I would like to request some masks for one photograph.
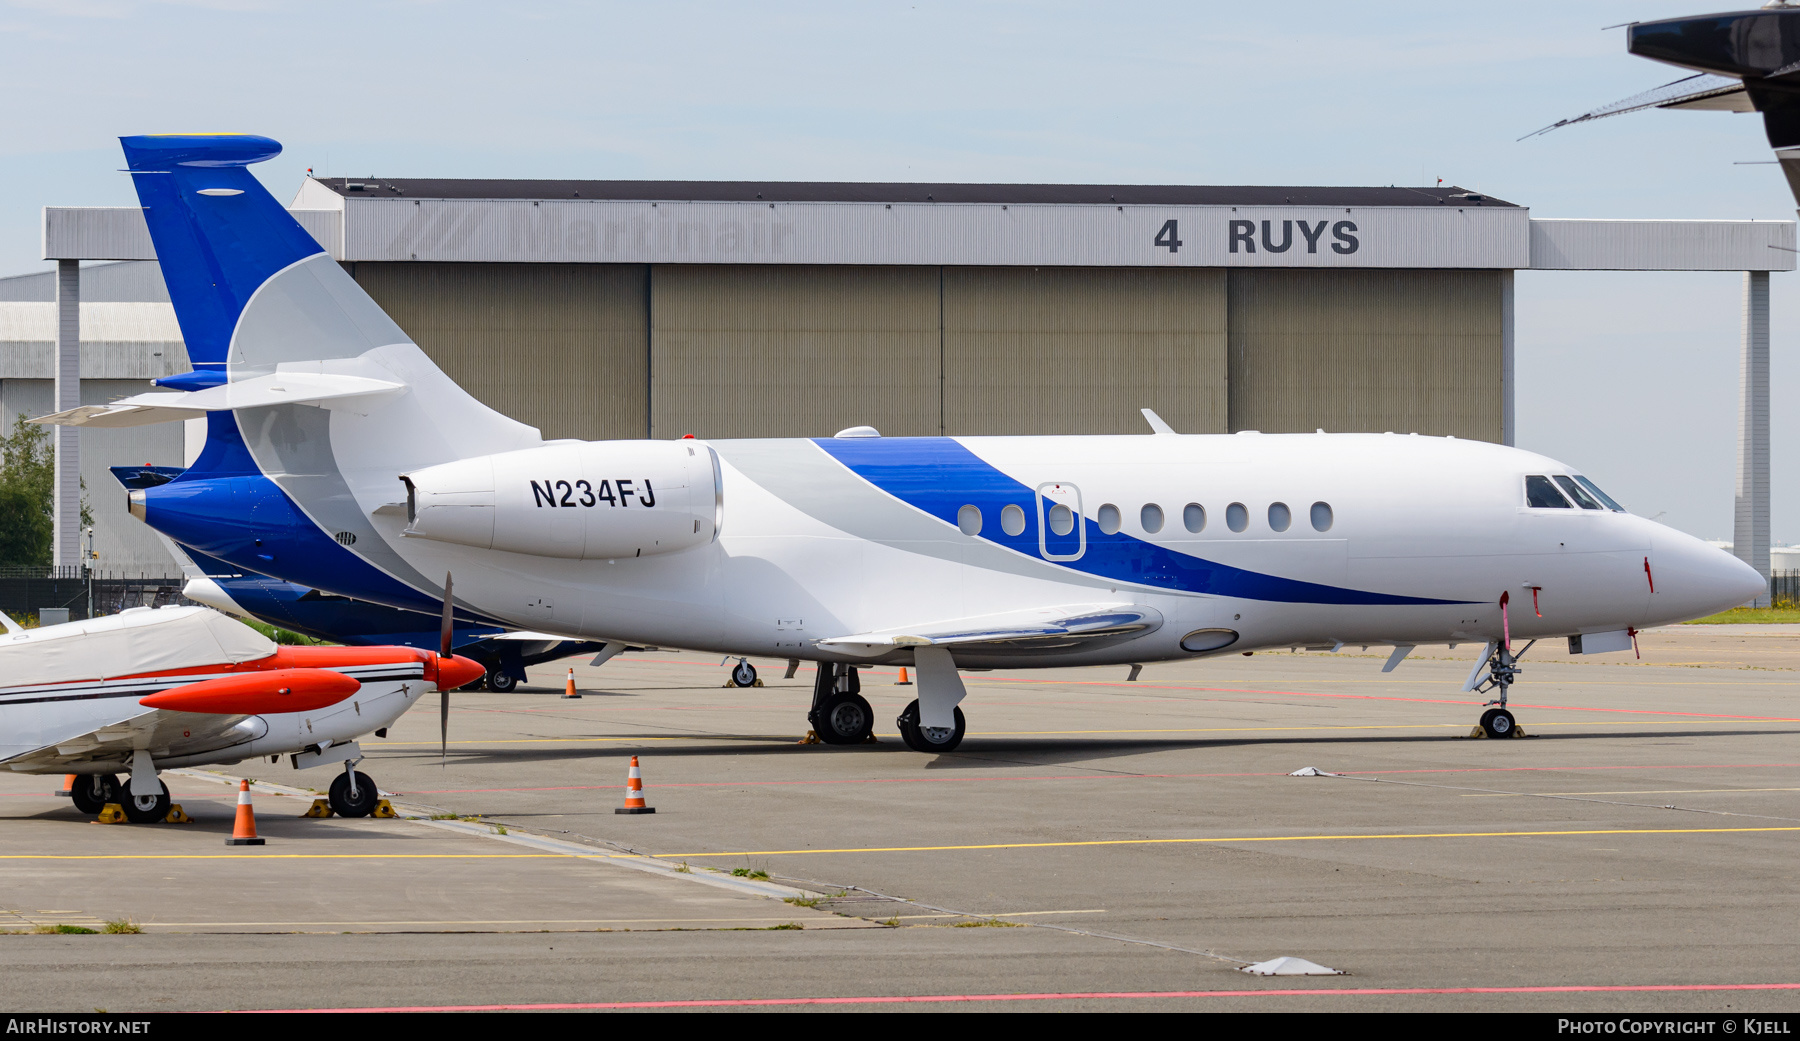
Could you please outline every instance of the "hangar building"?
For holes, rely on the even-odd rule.
[[[1767,272],[1795,267],[1792,222],[1533,220],[1527,208],[1455,187],[1277,187],[465,180],[307,178],[291,211],[445,371],[484,402],[557,438],[816,436],[867,423],[890,435],[1141,432],[1147,406],[1184,432],[1388,430],[1512,442],[1513,272],[1521,268],[1746,271],[1747,450],[1740,512],[1762,510],[1762,546],[1767,547]],[[154,260],[140,210],[46,208],[44,255],[78,277],[77,260]],[[1754,530],[1740,532],[1737,544],[1754,554]],[[1754,407],[1758,357],[1762,405]]]

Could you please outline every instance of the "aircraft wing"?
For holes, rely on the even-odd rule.
[[[1604,106],[1578,116],[1562,120],[1525,136],[1536,136],[1564,126],[1651,108],[1714,110],[1745,112],[1755,111],[1742,79],[1702,73],[1686,77]]]
[[[237,743],[250,735],[231,733],[248,716],[163,711],[130,705],[137,712],[129,717],[97,728],[75,732],[41,745],[0,745],[0,764],[20,772],[55,772],[63,768],[95,762],[117,763],[130,758],[137,747],[147,747],[156,757],[189,754]]]
[[[894,648],[942,646],[952,650],[1028,654],[1035,652],[1060,651],[1088,643],[1115,642],[1159,629],[1163,619],[1154,609],[1134,604],[1118,603],[1050,607],[1010,613],[944,620],[887,630],[817,640],[817,647],[857,653],[879,653]]]

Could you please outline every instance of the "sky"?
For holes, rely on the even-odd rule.
[[[290,198],[304,175],[381,176],[1376,185],[1454,183],[1530,207],[1536,217],[1794,219],[1795,200],[1770,159],[1757,116],[1651,110],[1517,140],[1551,123],[1685,75],[1625,53],[1621,23],[1705,12],[1704,3],[1170,3],[531,3],[238,0],[0,0],[0,275],[39,270],[43,205],[135,205],[115,138],[139,132],[246,131],[282,140],[285,154],[256,170],[278,198]],[[1519,272],[1516,284],[1518,445],[1570,462],[1635,511],[1704,538],[1732,538],[1742,275],[1728,273]],[[1799,389],[1800,272],[1772,276],[1773,534],[1777,543],[1800,542],[1800,423],[1785,406]]]

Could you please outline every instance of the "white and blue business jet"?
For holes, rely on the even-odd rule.
[[[1629,649],[1636,631],[1740,605],[1763,592],[1764,580],[1745,564],[1693,538],[1626,512],[1574,468],[1536,453],[1449,438],[1375,434],[1178,435],[1148,411],[1149,435],[889,438],[862,427],[815,439],[557,442],[482,405],[444,375],[245,169],[280,152],[275,141],[253,136],[144,136],[122,142],[195,368],[155,392],[55,416],[62,423],[115,426],[206,416],[210,436],[197,463],[171,482],[131,492],[131,512],[181,544],[237,567],[374,603],[435,612],[451,571],[460,618],[623,646],[642,643],[818,662],[810,720],[823,741],[863,742],[874,720],[854,668],[867,662],[914,667],[919,697],[897,720],[907,744],[928,753],[953,750],[964,736],[962,669],[1134,664],[1288,647],[1391,646],[1390,669],[1419,644],[1486,643],[1465,688],[1493,692],[1481,724],[1495,737],[1515,731],[1505,700],[1528,641],[1566,637],[1573,653]]]

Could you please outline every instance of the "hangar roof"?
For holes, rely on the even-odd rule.
[[[467,179],[461,178],[314,178],[320,184],[345,198],[505,199],[571,199],[623,201],[928,203],[1213,206],[1322,206],[1383,207],[1451,205],[1519,208],[1514,204],[1455,186],[1428,187],[1236,186],[820,182]]]

